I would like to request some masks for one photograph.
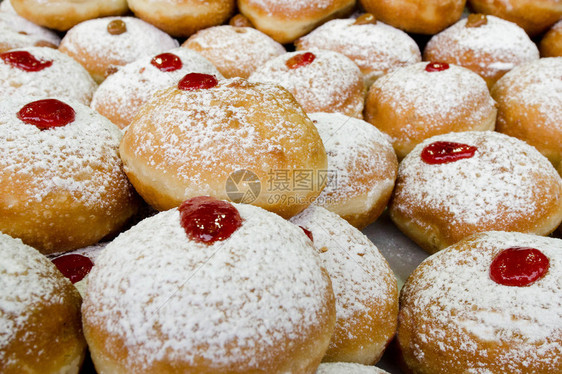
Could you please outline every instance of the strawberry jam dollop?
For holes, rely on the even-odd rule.
[[[539,249],[524,247],[514,247],[503,250],[493,260],[491,264],[489,273],[492,280],[497,283],[503,285],[520,287],[527,286],[542,278],[547,272],[549,268],[549,260]]]
[[[7,64],[24,71],[31,72],[37,72],[52,66],[53,62],[49,60],[43,61],[38,59],[30,53],[26,51],[12,51],[0,54],[0,58]]]
[[[88,257],[78,254],[69,254],[60,256],[52,260],[52,261],[62,274],[72,282],[73,284],[78,282],[84,278],[90,271],[94,265],[92,261]]]
[[[218,85],[218,80],[215,76],[207,74],[199,73],[189,73],[181,79],[178,84],[178,88],[181,90],[188,91],[200,89],[207,89],[212,88]]]
[[[182,62],[180,58],[176,55],[171,53],[163,53],[156,56],[152,59],[150,63],[161,71],[168,72],[178,70],[182,68]]]
[[[314,61],[316,57],[313,53],[309,52],[305,52],[305,53],[298,54],[293,56],[286,61],[286,64],[287,68],[291,69],[295,69],[306,66],[310,64]]]
[[[443,71],[449,69],[449,64],[445,62],[431,62],[427,64],[425,68],[425,71],[430,72],[436,72]]]
[[[237,209],[231,203],[213,198],[208,196],[201,196],[189,199],[183,202],[179,208],[181,225],[190,239],[199,242],[207,244],[211,244],[217,241],[222,241],[228,239],[242,224],[242,219]]]
[[[299,226],[311,241],[314,241],[312,232],[309,230],[301,226]]]
[[[421,160],[428,164],[441,164],[454,162],[463,159],[473,157],[477,149],[477,147],[455,142],[438,141],[430,144],[423,149],[421,153]]]
[[[75,117],[75,112],[73,108],[67,104],[56,99],[44,99],[29,103],[22,107],[17,114],[17,117],[24,122],[35,126],[42,130],[64,126],[74,121]]]

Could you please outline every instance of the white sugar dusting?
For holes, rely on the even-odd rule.
[[[336,1],[332,0],[262,0],[243,0],[246,7],[252,7],[259,8],[268,15],[280,16],[289,12],[297,13],[305,11],[318,10],[323,10],[333,8]]]
[[[125,366],[132,365],[132,360],[140,362],[142,367],[149,367],[152,362],[166,358],[175,361],[192,363],[198,359],[207,359],[221,367],[226,365],[239,366],[246,361],[249,370],[260,366],[258,357],[269,358],[269,350],[288,339],[290,345],[302,339],[302,332],[318,324],[319,314],[327,311],[326,293],[330,290],[314,248],[302,230],[274,214],[252,206],[234,204],[243,219],[243,224],[228,239],[208,245],[190,240],[180,225],[179,211],[175,209],[160,213],[143,221],[111,242],[100,255],[90,275],[87,293],[83,306],[83,317],[87,325],[94,325],[122,338],[129,353]]]
[[[315,374],[380,374],[389,374],[386,371],[374,366],[357,364],[356,363],[340,362],[321,363]]]
[[[54,32],[46,28],[37,25],[16,14],[12,7],[12,12],[8,11],[8,10],[0,12],[0,44],[16,45],[21,43],[18,47],[33,45],[35,42],[42,41],[47,41],[58,47],[61,38]],[[2,5],[5,3],[10,4],[3,0]],[[12,39],[16,37],[16,41]]]

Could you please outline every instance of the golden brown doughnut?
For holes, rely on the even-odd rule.
[[[288,218],[302,211],[319,195],[326,182],[317,178],[327,168],[326,154],[320,137],[314,125],[289,92],[278,86],[249,82],[241,78],[217,81],[210,75],[190,74],[180,81],[181,90],[175,86],[160,92],[142,108],[125,133],[120,149],[126,172],[136,189],[145,200],[159,211],[180,205],[186,198],[202,195],[251,203],[272,211]],[[208,88],[191,89],[182,84],[199,84],[209,83]]]
[[[525,141],[536,148],[544,155],[557,167],[562,161],[562,57],[555,58],[543,58],[531,63],[520,65],[503,76],[494,86],[491,92],[498,105],[498,114],[496,130]]]
[[[472,236],[428,258],[411,275],[401,290],[398,339],[403,358],[411,373],[520,373],[549,374],[562,372],[562,362],[560,354],[562,343],[562,304],[560,280],[562,276],[562,240],[520,233],[488,232]]]
[[[82,330],[80,309],[81,298],[78,292],[47,258],[34,249],[0,232],[0,251],[2,255],[0,262],[0,323],[1,327],[0,342],[0,372],[7,374],[17,374],[21,373],[38,374],[53,373],[78,374],[87,349]]]
[[[40,46],[57,48],[60,42],[60,37],[52,31],[37,25],[21,17],[16,14],[5,11],[0,11],[0,53],[13,49],[34,46]]]
[[[432,137],[421,143],[400,163],[395,190],[389,206],[390,216],[399,229],[429,253],[434,253],[475,233],[494,230],[523,232],[541,235],[547,235],[556,229],[562,220],[562,179],[548,160],[533,147],[518,139],[493,131],[451,133]]]
[[[550,29],[546,32],[539,43],[539,47],[540,53],[542,57],[562,57],[562,21],[559,21]]]

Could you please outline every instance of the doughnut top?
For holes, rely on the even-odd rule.
[[[129,189],[127,180],[122,170],[122,164],[118,154],[118,146],[122,136],[119,129],[102,116],[85,106],[70,100],[60,99],[75,110],[75,120],[64,126],[41,130],[36,126],[24,123],[16,115],[24,105],[36,100],[24,97],[17,96],[0,101],[0,170],[11,178],[2,178],[3,190],[8,199],[11,193],[17,194],[21,200],[25,195],[28,201],[41,201],[52,192],[60,190],[68,191],[74,198],[87,206],[105,207],[108,203],[104,198],[104,188],[122,186],[121,190]],[[18,186],[18,190],[11,190],[11,182]]]
[[[389,374],[385,371],[375,366],[367,365],[363,365],[355,363],[345,362],[327,362],[320,364],[315,374],[341,374],[345,373],[350,374]]]
[[[452,350],[454,346],[462,346],[463,350],[474,353],[474,358],[478,358],[481,345],[475,344],[474,339],[493,345],[508,341],[510,348],[502,350],[503,354],[497,356],[498,362],[493,363],[510,372],[513,364],[540,361],[542,357],[552,357],[555,361],[560,359],[560,341],[562,334],[562,285],[560,281],[562,274],[562,240],[519,233],[489,232],[476,235],[460,242],[426,259],[412,274],[403,289],[409,304],[421,311],[430,310],[433,329],[425,329],[425,334],[419,338],[429,341],[445,339],[443,349]],[[526,287],[513,287],[500,285],[492,280],[489,275],[491,262],[500,252],[511,247],[530,247],[540,250],[550,260],[550,269],[544,277]]]
[[[90,275],[86,299],[83,306],[83,315],[87,323],[102,326],[109,334],[122,336],[129,356],[124,358],[144,362],[138,370],[150,368],[149,364],[166,356],[169,360],[194,364],[203,360],[215,365],[251,369],[260,364],[259,360],[273,360],[270,350],[289,349],[301,339],[301,333],[326,321],[318,316],[328,308],[330,286],[314,247],[302,230],[274,214],[249,205],[233,204],[243,220],[242,225],[227,240],[207,244],[189,240],[181,224],[178,209],[162,212],[141,222],[130,230],[122,234],[102,251]]]
[[[298,14],[302,12],[307,13],[316,13],[326,9],[334,8],[334,3],[338,3],[338,0],[244,0],[247,6],[259,8],[264,13],[268,15],[277,15],[289,13],[292,14]]]
[[[58,46],[60,42],[60,37],[55,33],[47,29],[37,25],[16,14],[0,9],[0,37],[0,51],[29,46],[39,43],[49,42],[54,47]],[[3,1],[2,5],[7,1]]]

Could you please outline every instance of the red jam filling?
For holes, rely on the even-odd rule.
[[[163,53],[156,56],[152,59],[150,63],[161,71],[166,72],[174,71],[182,68],[182,62],[180,58],[174,54],[170,53]]]
[[[446,70],[449,68],[449,64],[445,62],[431,62],[426,65],[425,70],[428,72],[437,72]]]
[[[287,60],[286,63],[287,68],[292,69],[296,69],[310,64],[314,61],[316,56],[312,53],[310,52],[306,52],[304,53],[295,55]]]
[[[179,208],[181,225],[189,238],[195,241],[207,244],[211,244],[217,241],[222,241],[228,239],[242,224],[242,220],[237,209],[231,203],[213,198],[208,196],[201,196],[189,199],[183,202]]]
[[[535,248],[519,247],[513,247],[504,250],[495,257],[492,262],[490,268],[490,278],[495,282],[502,285],[520,287],[527,286],[542,278],[547,272],[549,268],[549,260],[542,252]]]
[[[87,257],[82,255],[76,254],[71,254],[58,257],[52,260],[52,261],[63,275],[70,280],[73,284],[78,282],[84,278],[90,271],[94,265],[92,261]]]
[[[45,99],[32,102],[27,104],[21,108],[17,115],[19,119],[28,124],[34,125],[42,130],[64,126],[74,121],[75,117],[75,112],[71,106],[56,99]]]
[[[207,89],[212,88],[218,85],[218,81],[216,77],[212,75],[199,73],[189,73],[180,80],[178,84],[178,89],[187,91],[201,89]]]
[[[49,67],[52,65],[53,61],[48,60],[44,61],[39,60],[27,51],[13,51],[11,52],[7,52],[0,54],[0,58],[7,64],[24,71],[33,72],[37,72]]]
[[[301,228],[311,241],[314,241],[312,232],[305,228],[301,226],[298,226]]]
[[[477,147],[459,143],[442,141],[437,141],[426,146],[421,153],[421,160],[428,164],[441,164],[454,162],[463,159],[473,157],[477,149]]]

